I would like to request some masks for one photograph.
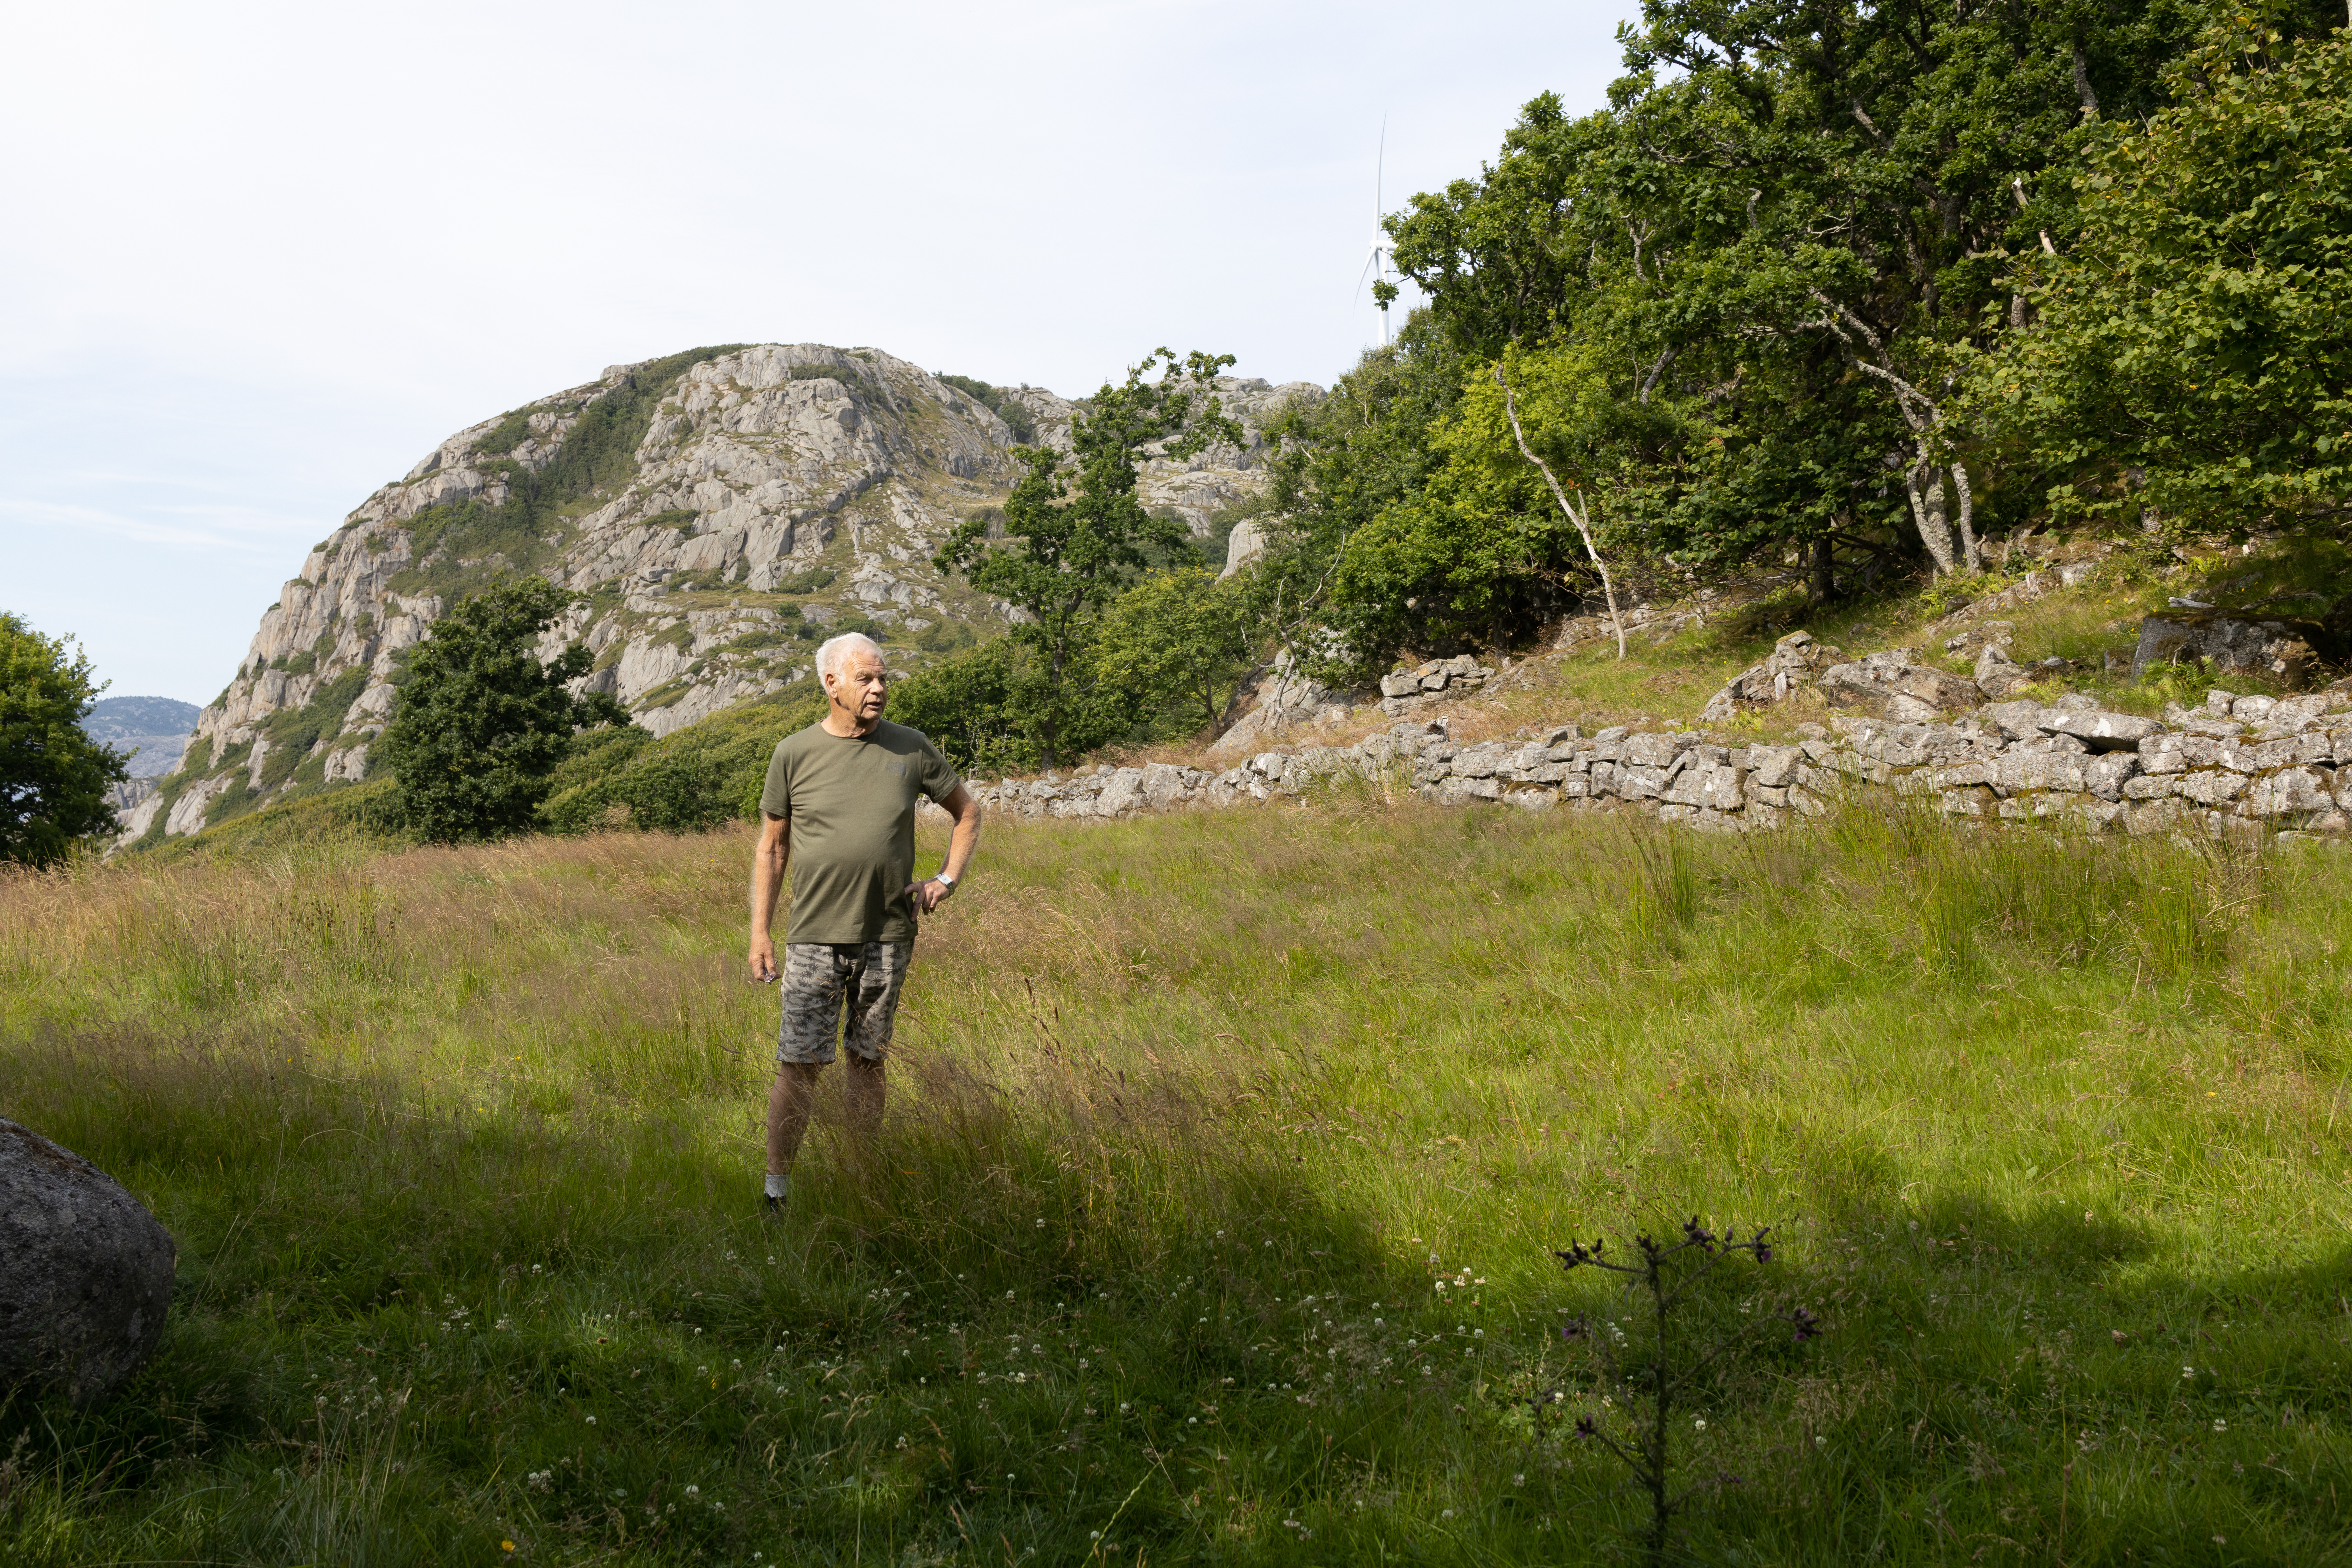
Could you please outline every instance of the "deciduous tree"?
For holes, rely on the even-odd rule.
[[[1092,694],[1075,687],[1073,678],[1085,660],[1100,610],[1149,565],[1148,547],[1174,548],[1184,540],[1181,523],[1150,517],[1136,496],[1138,463],[1153,450],[1181,459],[1221,439],[1238,443],[1244,436],[1213,393],[1215,375],[1234,359],[1194,352],[1181,361],[1163,347],[1132,368],[1120,386],[1105,385],[1072,421],[1070,455],[1045,447],[1018,447],[1014,454],[1027,470],[1003,505],[1003,544],[990,540],[991,523],[975,518],[954,531],[934,558],[940,570],[960,572],[972,586],[1011,601],[1029,616],[1009,635],[1037,656],[1013,701],[1022,724],[1036,736],[1042,760],[1050,767],[1072,748]],[[1150,371],[1165,365],[1160,380],[1149,379]]]
[[[577,597],[533,576],[465,598],[437,622],[410,660],[379,753],[398,781],[400,799],[410,828],[431,842],[460,842],[492,837],[527,828],[550,786],[550,774],[570,752],[575,732],[590,726],[631,721],[617,701],[602,692],[576,698],[565,685],[590,668],[591,654],[576,642],[543,664],[535,651],[541,636]]]
[[[93,684],[88,657],[68,637],[47,637],[14,614],[0,613],[0,859],[39,865],[51,863],[115,826],[108,789],[127,778],[125,758],[89,737],[80,726],[104,683]]]
[[[2007,448],[2051,481],[2048,499],[2055,514],[2153,527],[2167,520],[2239,526],[2310,519],[2338,526],[2352,516],[2352,32],[2295,45],[2273,26],[2233,16],[2210,31],[2171,71],[2178,100],[2146,120],[2104,125],[2087,169],[2075,182],[2080,219],[2070,244],[2054,256],[2029,253],[2016,280],[2035,319],[1973,367],[1970,414]]]

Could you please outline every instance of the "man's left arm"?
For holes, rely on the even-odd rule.
[[[982,805],[961,782],[938,804],[950,815],[953,824],[946,861],[941,875],[918,883],[909,888],[919,911],[931,914],[952,892],[951,883],[960,883],[976,850],[980,837]]]

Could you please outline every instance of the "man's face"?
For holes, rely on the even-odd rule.
[[[854,717],[859,724],[869,724],[879,719],[887,703],[888,677],[880,658],[869,649],[852,649],[824,679],[831,703],[837,709]]]

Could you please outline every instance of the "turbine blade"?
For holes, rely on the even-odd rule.
[[[1359,282],[1351,297],[1361,294],[1366,281],[1371,273],[1374,262],[1378,259],[1378,251],[1375,250],[1372,257],[1369,258],[1363,270],[1360,275]]]

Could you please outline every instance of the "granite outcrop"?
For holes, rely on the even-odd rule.
[[[811,678],[814,646],[835,629],[863,628],[885,639],[901,668],[1006,626],[1021,612],[937,570],[931,557],[951,529],[1000,505],[1019,476],[1014,434],[993,406],[880,349],[769,343],[679,360],[611,366],[598,378],[457,432],[364,501],[311,552],[267,612],[229,684],[196,718],[180,765],[152,792],[125,791],[119,803],[126,842],[183,835],[276,798],[365,777],[373,742],[390,720],[401,663],[458,597],[503,575],[537,571],[585,596],[544,637],[542,658],[581,641],[596,660],[581,686],[614,695],[644,728],[661,733]],[[1139,496],[1206,539],[1221,512],[1265,489],[1268,426],[1290,403],[1321,396],[1317,386],[1227,376],[1215,391],[1244,436],[1182,460],[1154,449],[1139,468]],[[535,536],[517,533],[507,504],[523,489],[560,472],[568,443],[642,432]],[[1025,386],[995,390],[1029,412],[1037,443],[1066,449],[1083,404]]]

